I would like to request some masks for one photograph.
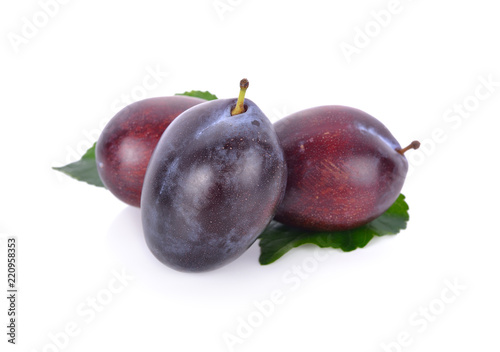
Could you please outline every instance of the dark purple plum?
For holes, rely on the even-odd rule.
[[[130,205],[139,207],[144,177],[148,163],[152,153],[162,134],[171,122],[180,114],[189,108],[206,101],[198,98],[183,96],[170,96],[145,99],[131,104],[119,111],[108,123],[100,136],[96,146],[96,160],[98,173],[103,183],[117,198]]]
[[[249,100],[245,100],[245,111],[237,115],[230,114],[237,103],[235,98],[207,102],[192,108],[180,115],[167,129],[161,138],[152,156],[146,173],[141,202],[142,221],[146,242],[153,254],[164,264],[179,271],[198,272],[216,269],[232,261],[243,253],[256,239],[273,217],[283,197],[286,184],[286,166],[283,153],[273,126],[256,104]]]
[[[416,141],[403,149],[387,128],[380,121],[360,110],[343,106],[322,106],[301,111],[277,121],[274,125],[284,151],[288,169],[288,179],[285,197],[274,219],[285,224],[310,230],[346,230],[361,226],[373,220],[382,214],[395,202],[401,191],[408,169],[408,163],[404,153],[407,149],[419,147]]]

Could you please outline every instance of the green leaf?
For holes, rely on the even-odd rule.
[[[204,91],[206,92],[191,90],[193,91],[175,94],[176,95],[188,96],[195,97],[207,100],[207,101],[211,100],[215,100],[218,99],[217,96],[214,95],[207,91]]]
[[[346,252],[365,247],[374,236],[378,236],[396,234],[405,228],[409,218],[408,211],[409,207],[405,201],[404,195],[400,194],[398,198],[395,202],[386,212],[376,219],[365,225],[358,228],[344,231],[308,231],[288,226],[280,223],[276,221],[272,221],[260,236],[260,242],[261,254],[259,260],[260,264],[265,265],[274,262],[293,248],[306,244],[314,244],[322,248],[337,248]]]
[[[80,181],[83,181],[96,186],[101,187],[105,187],[100,178],[98,174],[95,157],[95,152],[96,142],[83,156],[82,156],[80,160],[61,167],[53,167],[53,169],[64,173]]]

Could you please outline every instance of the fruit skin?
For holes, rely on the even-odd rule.
[[[152,153],[162,134],[171,122],[180,114],[189,108],[206,101],[198,98],[183,96],[166,96],[146,99],[130,104],[117,113],[108,123],[101,134],[96,146],[96,162],[99,175],[103,183],[117,198],[130,205],[139,207],[144,177],[148,163]]]
[[[165,131],[149,163],[142,192],[141,209],[143,228],[147,244],[152,252],[162,263],[179,271],[196,272],[212,270],[227,264],[242,254],[256,239],[271,220],[284,194],[287,175],[283,152],[272,124],[257,106],[251,100],[245,99],[246,112],[231,117],[231,108],[235,106],[236,99],[224,99],[203,103],[181,114]]]
[[[400,193],[409,166],[404,156],[396,151],[402,148],[389,131],[380,121],[360,110],[343,106],[320,106],[295,113],[278,121],[274,125],[285,153],[288,169],[288,181],[285,197],[276,215],[275,220],[293,226],[311,230],[345,230],[362,226],[384,213],[395,201]]]

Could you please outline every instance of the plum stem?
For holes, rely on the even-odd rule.
[[[396,151],[402,155],[404,155],[404,153],[410,149],[418,149],[420,146],[420,142],[418,141],[412,141],[409,145],[402,149],[397,149]]]
[[[240,91],[238,99],[236,105],[231,112],[231,116],[237,115],[243,113],[246,109],[245,110],[244,100],[246,91],[249,86],[249,81],[245,78],[240,81]]]

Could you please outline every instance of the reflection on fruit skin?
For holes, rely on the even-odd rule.
[[[139,207],[144,177],[150,157],[162,134],[169,125],[176,117],[189,108],[206,101],[197,98],[182,96],[170,96],[145,99],[131,104],[124,108],[115,115],[106,126],[97,142],[96,151],[96,162],[99,175],[105,186],[118,198],[127,204]]]
[[[255,240],[272,218],[283,196],[286,184],[286,166],[283,153],[272,124],[257,106],[250,100],[245,100],[246,112],[231,117],[231,110],[237,99],[225,99],[203,103],[183,113],[165,131],[152,157],[146,174],[141,203],[141,211],[146,242],[153,253],[161,262],[177,270],[196,272],[215,269],[232,261],[244,252]]]
[[[401,148],[398,142],[380,121],[360,110],[343,106],[322,106],[301,111],[277,121],[274,125],[284,151],[288,167],[288,182],[285,197],[274,219],[286,224],[311,230],[344,230],[359,227],[378,217],[392,205],[400,193],[408,170],[408,164],[406,158],[398,152]]]

